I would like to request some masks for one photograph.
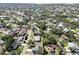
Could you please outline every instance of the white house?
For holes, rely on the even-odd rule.
[[[40,41],[41,39],[41,37],[39,36],[34,36],[34,40],[36,41]]]

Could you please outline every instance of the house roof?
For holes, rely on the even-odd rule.
[[[0,40],[0,43],[1,45],[5,43],[4,42],[1,38]]]

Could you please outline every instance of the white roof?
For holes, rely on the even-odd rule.
[[[18,40],[22,40],[23,39],[22,35],[21,37],[17,37]]]
[[[63,32],[64,30],[64,32],[68,32],[68,28],[64,28]]]
[[[40,40],[40,36],[36,36],[35,35],[34,40],[39,41]]]
[[[61,27],[63,27],[63,23],[61,21],[58,26]]]
[[[73,20],[78,21],[79,21],[79,18],[76,18]]]
[[[79,48],[77,44],[73,42],[69,42],[68,45],[70,47],[72,47]]]
[[[4,44],[4,42],[1,38],[0,40],[0,44]]]

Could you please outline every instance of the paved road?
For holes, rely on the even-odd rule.
[[[28,39],[27,39],[25,44],[23,45],[24,47],[22,52],[21,55],[32,55],[33,54],[31,49],[29,49],[28,44],[27,44],[31,38],[32,31],[33,25],[32,25],[30,30],[28,32]],[[41,30],[39,28],[35,26],[36,29],[39,30]],[[40,42],[36,44],[38,45],[40,43],[41,46],[41,42]]]
[[[27,44],[31,38],[32,29],[31,31],[31,28],[28,32],[28,39],[27,39],[25,44],[23,45],[24,47],[22,52],[21,55],[28,55],[33,54],[31,49],[29,49],[28,44]]]

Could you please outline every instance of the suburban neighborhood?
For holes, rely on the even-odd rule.
[[[12,3],[6,4],[8,3],[0,3],[0,55],[79,55],[79,4],[32,4]]]

